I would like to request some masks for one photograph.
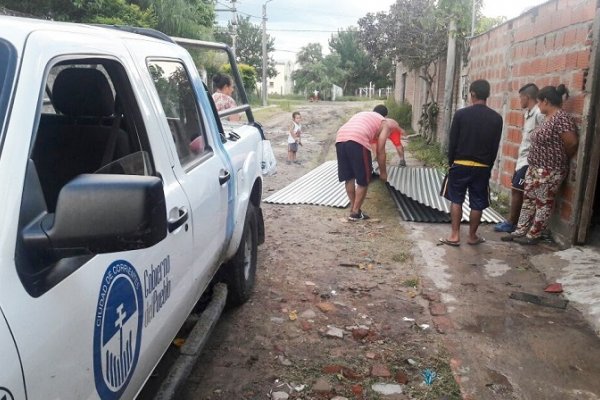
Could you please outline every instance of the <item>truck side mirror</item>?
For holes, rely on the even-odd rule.
[[[167,229],[166,203],[161,180],[157,177],[147,176],[100,174],[84,174],[78,176],[63,187],[60,192],[55,213],[46,215],[36,223],[31,224],[23,230],[23,244],[42,250],[58,252],[85,249],[92,253],[105,253],[138,249],[152,246],[166,237]]]

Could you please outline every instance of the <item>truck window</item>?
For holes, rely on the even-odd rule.
[[[89,260],[94,254],[82,254],[76,251],[72,254],[60,254],[47,249],[27,248],[23,242],[22,231],[33,222],[55,212],[60,191],[69,182],[81,174],[101,173],[131,175],[155,175],[147,134],[133,91],[124,68],[116,61],[105,59],[82,58],[63,61],[50,67],[37,106],[32,101],[32,108],[40,110],[38,128],[33,132],[34,140],[28,163],[19,219],[19,231],[15,258],[18,271],[24,286],[33,297],[41,295]]]
[[[148,68],[159,96],[181,165],[186,170],[190,170],[201,162],[204,158],[212,153],[207,141],[193,89],[185,67],[181,62],[168,60],[149,61]]]
[[[9,101],[12,91],[12,83],[14,76],[15,67],[17,58],[16,57],[16,53],[12,45],[0,38],[0,140],[3,136],[4,129]]]

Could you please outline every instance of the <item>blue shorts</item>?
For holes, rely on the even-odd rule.
[[[335,144],[338,164],[338,177],[340,182],[343,182],[355,179],[357,184],[364,187],[368,186],[372,172],[372,167],[371,152],[359,143],[351,141],[339,142]]]
[[[512,182],[512,188],[516,190],[523,191],[524,191],[525,176],[528,168],[528,166],[527,165],[515,171],[513,175]]]
[[[487,167],[478,167],[453,164],[450,168],[448,174],[448,178],[446,186],[442,192],[444,197],[453,203],[460,204],[464,202],[465,195],[467,190],[469,194],[469,205],[472,210],[481,211],[488,207],[490,203],[489,196],[489,181],[491,173],[491,169]]]

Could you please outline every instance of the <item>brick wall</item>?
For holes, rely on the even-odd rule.
[[[418,132],[419,128],[418,122],[422,111],[422,106],[425,101],[426,93],[425,95],[426,88],[425,81],[420,76],[420,72],[413,70],[409,70],[400,63],[396,67],[396,86],[395,99],[400,102],[402,89],[401,85],[402,79],[402,75],[406,73],[406,81],[404,91],[405,96],[404,100],[408,102],[412,105],[412,128]],[[431,66],[430,70],[434,75],[434,81],[432,86],[435,99],[438,103],[439,107],[442,107],[445,76],[445,71],[446,63],[445,59],[440,59],[438,62]],[[438,113],[438,132],[442,121],[442,113]]]
[[[551,0],[471,40],[467,66],[456,72],[454,110],[461,100],[460,76],[467,76],[467,84],[476,79],[487,79],[491,85],[491,95],[487,104],[503,116],[504,122],[501,146],[492,175],[492,185],[497,189],[509,191],[515,166],[524,118],[520,108],[518,89],[531,81],[541,88],[548,85],[566,84],[571,96],[564,104],[564,109],[575,117],[579,128],[580,142],[580,152],[571,162],[570,171],[557,202],[555,214],[552,219],[552,230],[562,236],[564,243],[571,243],[574,237],[576,199],[582,179],[581,169],[577,165],[577,160],[582,160],[582,144],[586,142],[587,124],[591,107],[591,72],[588,77],[594,43],[592,36],[594,19],[598,11],[599,0]],[[406,98],[413,106],[413,126],[416,130],[422,104],[419,86],[423,85],[414,71],[403,71],[408,73],[407,82],[411,82],[410,90],[406,90]],[[440,60],[437,87],[440,110],[443,106],[443,88],[445,60]],[[441,132],[441,111],[437,137],[441,138],[447,132]]]
[[[571,96],[564,104],[564,109],[573,115],[578,123],[581,142],[585,142],[586,99],[590,97],[586,85],[592,49],[592,29],[597,7],[597,0],[552,0],[530,10],[526,13],[472,40],[469,56],[468,71],[469,80],[486,79],[490,82],[492,94],[487,104],[502,114],[504,120],[503,137],[493,176],[494,184],[505,189],[510,188],[510,179],[514,170],[523,122],[523,114],[519,104],[518,89],[529,82],[535,83],[541,88],[548,85],[566,84]],[[567,242],[571,241],[574,219],[574,195],[577,184],[577,164],[574,156],[569,176],[563,186],[552,222],[555,229],[564,236]]]

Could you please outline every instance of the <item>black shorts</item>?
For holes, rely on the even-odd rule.
[[[512,188],[516,190],[523,191],[524,191],[525,176],[528,168],[527,164],[526,166],[522,167],[514,172],[512,180]]]
[[[475,167],[453,164],[449,170],[447,184],[443,193],[444,197],[453,203],[460,204],[464,202],[465,195],[467,190],[469,191],[470,208],[473,210],[481,211],[489,206],[489,182],[491,171],[489,167]]]
[[[297,152],[298,150],[298,143],[288,143],[288,151],[293,152]]]
[[[336,143],[336,150],[338,165],[338,177],[340,182],[348,181],[354,179],[359,186],[368,186],[372,172],[371,152],[359,143],[352,141],[348,141],[346,142],[340,142]]]

